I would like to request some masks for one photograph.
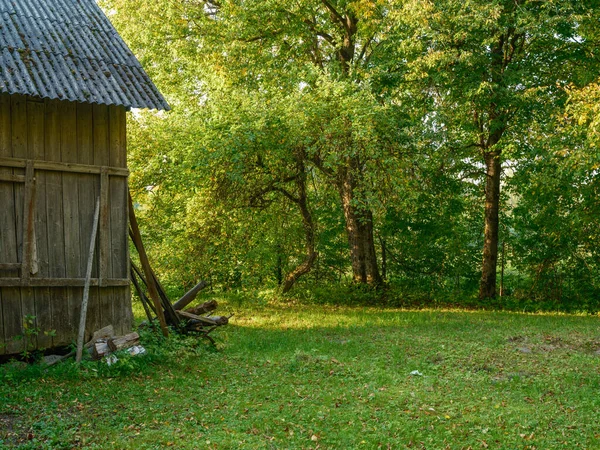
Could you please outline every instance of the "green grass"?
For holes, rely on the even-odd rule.
[[[0,368],[0,444],[25,448],[66,448],[143,449],[166,448],[315,448],[538,449],[600,448],[600,330],[597,316],[531,315],[511,313],[428,310],[420,311],[275,304],[253,307],[241,304],[222,307],[237,312],[230,325],[219,331],[217,351],[195,338],[172,338],[166,343],[147,333],[143,338],[149,354],[135,358],[123,358],[111,368],[100,362],[87,362],[80,371],[70,362],[46,369],[34,365],[26,369]]]

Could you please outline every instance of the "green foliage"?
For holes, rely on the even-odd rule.
[[[501,201],[500,246],[504,245],[504,297],[500,304],[595,310],[598,296],[597,230],[597,181],[600,135],[597,44],[599,8],[594,2],[474,1],[438,0],[426,2],[369,1],[195,2],[148,2],[137,0],[104,0],[103,7],[174,107],[171,113],[134,112],[130,118],[129,136],[131,184],[144,237],[161,279],[180,292],[204,278],[211,282],[212,291],[232,290],[238,292],[275,288],[285,274],[301,263],[305,255],[305,236],[301,214],[288,195],[298,195],[293,180],[302,158],[307,179],[308,204],[315,223],[315,248],[320,255],[312,270],[296,286],[302,291],[352,280],[345,219],[339,193],[340,177],[351,160],[358,166],[352,206],[372,211],[380,265],[385,248],[387,280],[405,301],[443,302],[472,298],[480,276],[485,175],[482,169],[482,153],[497,152],[504,168]],[[356,26],[343,27],[335,11]],[[353,47],[343,47],[351,30]]]

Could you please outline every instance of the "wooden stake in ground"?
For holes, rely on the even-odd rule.
[[[89,291],[92,268],[94,254],[96,241],[96,236],[98,228],[98,224],[100,205],[100,198],[98,198],[96,204],[91,238],[88,257],[83,295],[80,318],[79,330],[77,342],[76,362],[79,363],[81,362],[84,343],[84,336],[86,323],[89,295]]]
[[[131,196],[129,193],[129,216],[131,236],[139,255],[142,267],[146,280],[149,294],[154,304],[163,335],[166,337],[168,336],[168,330],[163,310],[159,296],[157,287],[155,283],[152,271],[141,238],[141,236],[135,215]]]

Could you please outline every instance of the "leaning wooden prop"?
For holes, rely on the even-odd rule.
[[[174,303],[171,302],[151,267],[142,241],[133,206],[131,196],[129,196],[129,220],[130,224],[129,235],[139,255],[141,270],[132,260],[130,276],[132,283],[140,299],[150,324],[155,323],[155,317],[158,319],[163,335],[168,336],[168,325],[182,333],[195,333],[215,344],[214,340],[210,335],[214,330],[223,325],[227,325],[232,315],[226,316],[219,316],[210,314],[218,307],[217,302],[213,300],[191,308],[183,309],[194,301],[199,292],[208,285],[205,281],[201,281]],[[146,286],[147,295],[142,286]]]

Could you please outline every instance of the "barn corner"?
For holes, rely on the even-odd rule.
[[[94,0],[67,0],[60,2],[48,0],[0,0],[0,161],[0,355],[72,344],[76,338],[96,199],[100,198],[101,210],[92,274],[86,335],[111,323],[120,335],[131,329],[132,320],[129,272],[126,124],[126,111],[131,108],[169,109],[168,105]]]

